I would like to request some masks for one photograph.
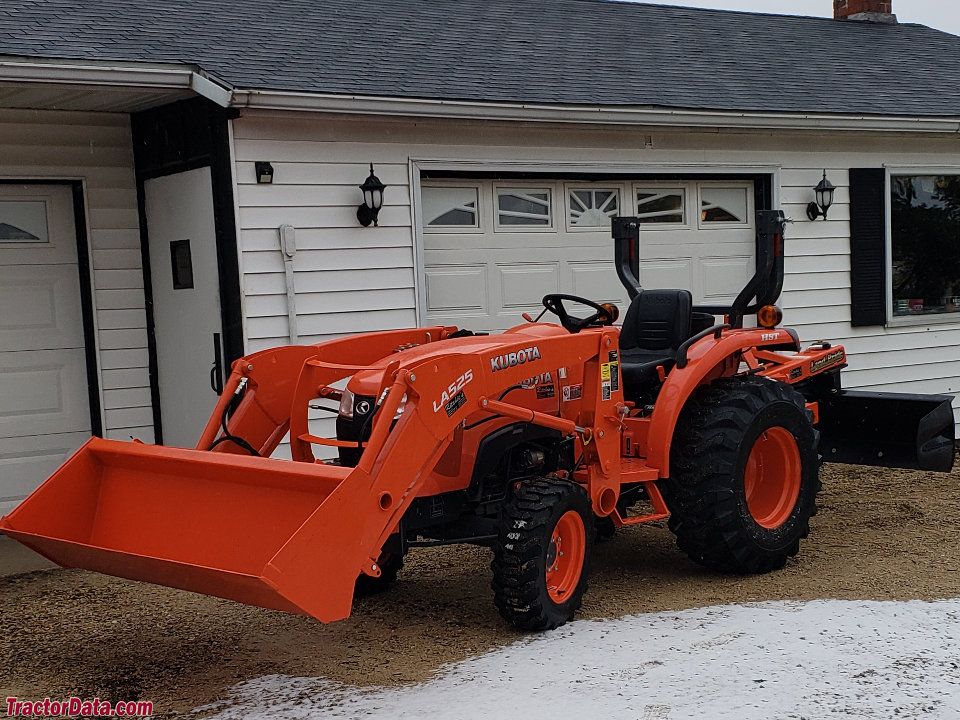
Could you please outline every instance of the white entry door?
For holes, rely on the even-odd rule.
[[[212,182],[209,167],[148,180],[144,183],[159,388],[163,443],[170,446],[194,447],[218,399],[211,385],[210,372],[217,352],[222,353],[222,341],[215,349],[214,342],[222,333]]]
[[[76,239],[71,189],[64,186],[0,184],[0,514],[6,513],[44,481],[54,470],[90,436],[91,430]]]

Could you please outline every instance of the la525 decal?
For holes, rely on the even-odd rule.
[[[435,413],[446,407],[450,400],[463,390],[465,386],[471,382],[474,378],[472,370],[468,370],[455,381],[450,384],[443,392],[439,401],[433,401],[433,409]]]

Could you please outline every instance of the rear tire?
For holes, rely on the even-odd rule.
[[[580,607],[586,589],[589,561],[595,534],[593,512],[588,494],[580,484],[555,478],[540,478],[525,482],[516,489],[501,511],[500,526],[492,563],[494,600],[501,616],[520,630],[539,631],[555,628],[569,621]]]
[[[721,378],[699,389],[680,414],[671,451],[671,478],[662,485],[671,516],[668,527],[676,534],[678,546],[695,562],[723,573],[764,573],[783,567],[788,557],[797,554],[800,540],[809,534],[809,519],[816,511],[816,496],[820,489],[818,452],[819,433],[815,430],[803,397],[786,384],[756,377]]]

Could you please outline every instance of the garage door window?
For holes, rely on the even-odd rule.
[[[611,188],[605,189],[568,188],[567,192],[568,202],[568,220],[570,229],[585,229],[610,228],[611,218],[619,214],[619,190]]]
[[[707,226],[720,224],[725,225],[737,224],[742,226],[748,222],[748,195],[746,187],[722,187],[700,186],[701,224]]]
[[[421,191],[424,222],[425,229],[434,228],[456,228],[460,229],[479,228],[479,192],[477,187],[434,187],[424,186]]]
[[[497,204],[497,229],[550,229],[552,225],[552,213],[551,192],[550,188],[498,188],[496,192]]]
[[[657,225],[683,225],[685,221],[685,191],[681,188],[636,188],[637,216],[641,223]]]
[[[9,243],[48,243],[48,235],[46,205],[41,199],[37,201],[0,201],[0,242]]]

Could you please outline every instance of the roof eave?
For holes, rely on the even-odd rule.
[[[11,57],[0,57],[0,83],[37,84],[163,90],[189,90],[208,99],[222,107],[228,107],[232,100],[232,89],[225,83],[209,75],[196,66],[181,64],[151,64],[136,62],[99,62]]]
[[[232,106],[237,108],[437,118],[584,124],[706,128],[904,132],[927,133],[960,133],[960,117],[905,117],[859,114],[772,113],[648,107],[527,104],[387,97],[238,89],[233,92]]]

